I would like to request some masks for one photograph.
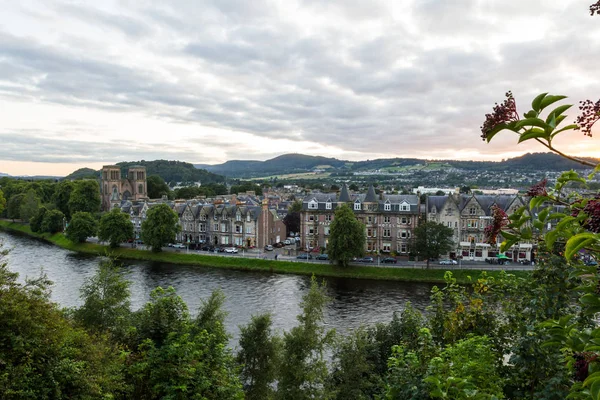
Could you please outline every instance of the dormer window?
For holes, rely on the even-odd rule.
[[[332,204],[330,200],[329,199],[326,203],[326,208],[327,210],[331,210],[332,208]]]
[[[401,204],[400,205],[400,211],[410,211],[410,205],[408,203],[404,202]]]
[[[391,211],[392,207],[390,203],[389,202],[389,201],[385,203],[384,206],[384,210],[387,211]]]
[[[238,213],[236,213],[236,221],[241,221],[241,215],[238,211]]]
[[[308,204],[308,208],[311,209],[318,209],[318,202],[314,199],[312,199]]]
[[[354,210],[356,211],[360,211],[361,209],[361,203],[359,202],[355,202],[354,205]]]

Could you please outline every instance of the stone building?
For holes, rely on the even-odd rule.
[[[300,219],[301,243],[304,248],[327,247],[330,231],[330,225],[334,218],[335,209],[345,203],[349,205],[354,212],[356,217],[364,224],[366,237],[365,252],[394,253],[407,256],[410,251],[410,241],[414,230],[418,223],[420,203],[418,195],[393,195],[383,194],[377,195],[373,186],[369,188],[367,193],[350,194],[345,183],[339,193],[319,193],[307,195],[303,201]]]
[[[121,174],[121,168],[116,165],[108,165],[102,167],[100,188],[102,201],[102,210],[107,211],[116,206],[120,206],[123,201],[137,201],[147,199],[147,192],[146,169],[144,166],[133,166],[129,168],[125,178]]]

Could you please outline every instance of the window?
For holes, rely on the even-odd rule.
[[[312,235],[315,233],[315,229],[313,227],[309,227],[309,234]]]
[[[235,233],[242,233],[242,226],[240,225],[236,225],[235,228]]]
[[[389,253],[391,250],[391,244],[389,243],[382,243],[382,252],[384,252]]]
[[[331,210],[332,208],[332,204],[329,200],[326,204],[326,208],[327,210]]]
[[[313,221],[315,220],[315,216],[313,215],[309,215],[308,218],[309,221]]]
[[[475,207],[470,207],[469,210],[469,214],[472,215],[476,215],[477,212],[475,211],[477,211]]]
[[[389,216],[384,216],[383,218],[383,222],[386,223],[390,223],[391,221],[391,217]]]
[[[308,209],[318,209],[318,204],[314,199],[312,200],[308,203]]]
[[[410,211],[410,205],[406,203],[402,203],[400,206],[400,211]]]
[[[361,203],[357,202],[355,203],[354,204],[354,210],[356,211],[360,211],[361,209]]]
[[[205,214],[201,214],[203,215],[200,215],[200,220],[202,221],[206,221],[206,219],[207,219]]]
[[[384,203],[384,210],[387,211],[391,211],[391,205],[390,203],[386,203],[385,205]]]
[[[471,243],[474,243],[476,240],[475,236],[470,236],[472,235],[468,236],[467,241]]]
[[[467,227],[470,228],[478,228],[478,220],[476,219],[470,219],[468,220],[467,221]]]
[[[229,244],[229,237],[227,236],[222,236],[221,239],[221,244]]]
[[[206,230],[206,224],[202,223],[200,223],[199,226],[199,232],[205,232]]]
[[[450,221],[447,222],[447,227],[451,228],[452,226],[452,222]]]
[[[221,232],[227,232],[228,230],[227,224],[223,223],[221,225]]]
[[[250,222],[251,218],[250,214],[249,213],[246,217],[246,221],[249,222]]]
[[[391,235],[391,230],[389,229],[384,229],[383,232],[383,237],[390,237]]]
[[[144,192],[143,188],[143,184],[139,184],[138,187],[138,193],[142,193]]]
[[[375,234],[375,230],[372,228],[368,228],[367,231],[367,237],[373,237],[377,236]]]
[[[325,221],[327,222],[331,222],[332,220],[332,215],[330,214],[326,214],[325,217]]]
[[[367,251],[372,251],[374,250],[374,246],[373,243],[369,243],[371,242],[367,243]]]
[[[405,225],[411,223],[411,219],[406,217],[402,217],[401,219],[401,223]]]
[[[324,235],[329,235],[330,231],[330,229],[327,225],[325,228],[324,226]]]
[[[456,228],[458,228],[458,221],[455,221],[454,226]]]
[[[405,244],[401,244],[400,249],[400,253],[407,253],[408,251],[408,246]]]
[[[408,239],[406,238],[410,237],[409,232],[405,230],[401,230],[403,231],[400,231],[400,237],[404,239]]]
[[[216,223],[214,225],[214,231],[218,231],[219,229],[219,225],[220,224]]]
[[[244,245],[243,244],[243,238],[241,237],[236,237],[235,240],[235,245],[240,246]]]
[[[368,223],[372,223],[373,221],[373,217],[372,216],[368,216],[367,221],[368,219]]]
[[[236,213],[236,221],[241,221],[241,215],[238,211],[238,213]]]
[[[247,226],[246,229],[246,234],[252,234],[252,226]]]

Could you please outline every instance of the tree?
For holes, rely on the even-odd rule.
[[[359,189],[359,187],[354,183],[353,183],[349,185],[348,189],[352,191],[358,191]]]
[[[422,222],[414,231],[414,236],[411,248],[414,253],[420,257],[427,259],[427,267],[429,268],[430,259],[438,258],[442,254],[446,254],[454,248],[453,235],[453,230],[442,224],[432,221],[428,221],[426,222]]]
[[[7,216],[14,221],[16,219],[20,219],[20,209],[22,201],[25,195],[22,193],[12,195],[9,199],[7,207]]]
[[[362,256],[366,240],[365,235],[365,227],[355,216],[349,205],[343,204],[335,210],[334,219],[331,224],[330,229],[330,237],[328,247],[328,252],[329,258],[337,262],[339,266],[347,266],[352,258]]]
[[[36,213],[30,220],[30,228],[32,232],[42,232],[42,226],[45,215],[47,211],[48,211],[46,207],[43,206],[38,209]]]
[[[25,195],[22,200],[20,208],[20,218],[25,222],[29,222],[32,217],[35,216],[40,206],[40,201],[36,194],[36,193],[33,189],[29,189]]]
[[[300,214],[302,210],[302,201],[296,200],[289,207],[287,215],[284,217],[283,222],[286,226],[287,236],[290,236],[292,232],[296,233],[300,233]]]
[[[124,278],[115,260],[111,259],[107,261],[102,261],[96,273],[85,281],[80,290],[80,296],[83,301],[83,305],[75,311],[75,318],[79,321],[88,329],[96,333],[109,333],[118,339],[123,337],[130,318],[130,282]],[[74,220],[79,213],[73,216]]]
[[[69,202],[74,186],[73,182],[69,180],[63,180],[57,184],[56,187],[53,198],[53,201],[59,211],[63,212],[68,221],[72,217],[69,208]]]
[[[133,237],[134,234],[133,229],[133,225],[131,222],[128,214],[124,213],[118,208],[114,208],[110,212],[103,215],[100,220],[98,232],[98,238],[102,241],[109,241],[111,249],[119,246],[119,244]]]
[[[71,215],[78,211],[93,213],[99,212],[101,203],[100,191],[98,182],[94,180],[82,180],[74,182],[74,186],[71,193],[68,204],[69,211]]]
[[[98,230],[98,221],[89,212],[76,212],[73,216],[66,229],[66,237],[73,242],[78,243],[84,243],[88,237],[95,236]]]
[[[64,228],[65,218],[63,213],[58,210],[48,210],[44,215],[41,226],[41,231],[44,232],[54,233],[62,231]]]
[[[252,316],[251,321],[245,326],[240,326],[240,337],[239,342],[240,350],[237,356],[237,362],[240,366],[241,371],[240,374],[242,383],[245,385],[245,391],[246,399],[251,400],[259,400],[272,398],[273,390],[273,383],[276,377],[280,361],[281,342],[281,338],[272,331],[272,320],[270,314],[263,314],[256,316]]]
[[[6,205],[6,200],[5,198],[2,190],[0,190],[0,215],[4,212]]]
[[[166,204],[159,204],[150,208],[147,213],[147,218],[143,221],[142,226],[141,237],[144,243],[151,246],[153,252],[160,252],[163,246],[170,242],[173,242],[179,229],[177,214]]]
[[[470,194],[471,192],[471,188],[468,186],[461,186],[459,190],[459,193],[462,194]]]
[[[147,189],[148,197],[152,199],[157,199],[162,197],[163,195],[168,197],[170,193],[170,188],[160,176],[156,175],[151,175],[147,177]]]
[[[313,275],[309,291],[304,296],[301,304],[302,312],[297,318],[300,324],[284,334],[283,342],[282,361],[279,371],[277,394],[277,399],[292,399],[296,400],[324,398],[324,387],[327,375],[327,366],[324,356],[325,349],[332,343],[334,331],[326,331],[323,325],[323,310],[329,299],[325,292],[325,286],[319,284]]]

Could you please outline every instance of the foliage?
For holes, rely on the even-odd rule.
[[[330,226],[330,237],[328,247],[328,254],[331,259],[337,262],[339,266],[348,266],[350,260],[356,257],[362,256],[366,240],[365,235],[365,227],[355,216],[349,205],[345,204],[335,209],[334,219]]]
[[[98,229],[98,222],[89,212],[76,212],[73,216],[66,229],[65,234],[68,239],[74,242],[82,243],[86,241],[88,237],[96,236]]]
[[[20,210],[23,199],[25,195],[22,193],[18,193],[9,198],[7,209],[7,216],[14,221],[16,219],[20,219]]]
[[[94,170],[90,168],[80,168],[65,177],[63,181],[71,182],[72,180],[91,179],[99,179],[101,175],[99,171]]]
[[[23,221],[29,221],[37,212],[40,206],[40,201],[33,189],[26,192],[21,202],[19,213],[20,217]]]
[[[240,182],[240,183],[236,185],[232,185],[230,189],[230,194],[234,194],[243,193],[250,191],[254,191],[256,195],[261,196],[263,195],[262,187],[252,182]]]
[[[78,211],[93,213],[99,212],[101,203],[100,190],[98,182],[95,180],[83,180],[75,182],[69,198],[68,205],[69,211],[71,215]]]
[[[300,214],[302,210],[302,202],[296,199],[290,206],[286,215],[283,220],[283,222],[286,226],[286,234],[289,236],[292,232],[296,234],[300,232]]]
[[[442,254],[446,254],[454,248],[453,237],[453,230],[440,223],[433,221],[427,221],[419,224],[419,225],[414,231],[414,235],[411,247],[412,252],[424,259],[427,259],[427,266],[428,268],[430,259],[436,259]]]
[[[47,208],[43,206],[38,209],[36,213],[30,220],[30,228],[32,232],[42,232],[42,226],[45,215],[48,210],[47,209]]]
[[[101,262],[95,275],[87,279],[79,290],[84,304],[74,311],[75,318],[87,329],[96,333],[108,333],[117,338],[123,338],[130,318],[130,282],[124,278],[116,260],[110,259]]]
[[[273,333],[272,328],[272,320],[270,314],[261,314],[263,315],[252,316],[251,321],[245,326],[240,327],[239,351],[236,357],[236,361],[240,367],[240,376],[245,388],[245,398],[248,400],[259,400],[268,399],[273,397],[273,385],[280,365],[281,338]]]
[[[147,177],[147,189],[148,197],[152,199],[158,199],[164,196],[169,196],[171,191],[169,187],[161,177],[157,175],[151,175]]]
[[[324,394],[324,386],[327,376],[327,366],[324,357],[324,351],[333,339],[333,331],[326,331],[323,325],[323,309],[328,300],[324,285],[319,285],[315,277],[313,275],[308,293],[304,295],[301,305],[302,313],[297,317],[300,324],[284,334],[283,342],[282,361],[279,372],[277,399],[294,399],[298,400],[316,398],[322,398]]]
[[[6,207],[6,199],[5,199],[3,191],[0,188],[0,215],[3,213]]]
[[[102,241],[110,241],[110,248],[116,248],[123,242],[133,237],[133,225],[131,222],[128,214],[124,213],[117,207],[112,210],[101,217],[98,230],[98,238]]]
[[[146,167],[147,176],[158,175],[166,182],[202,182],[203,185],[211,183],[217,183],[224,182],[225,177],[211,173],[203,169],[199,169],[188,163],[179,161],[159,160],[150,161],[140,160],[142,161],[121,162],[116,164],[121,167],[123,175],[129,167],[140,165]]]
[[[120,370],[119,353],[102,337],[93,337],[82,329],[74,327],[58,307],[49,301],[49,287],[51,282],[43,275],[38,278],[21,283],[17,281],[18,274],[10,272],[6,264],[0,259],[0,348],[1,371],[0,378],[0,392],[3,398],[12,399],[30,398],[35,399],[66,398],[106,398],[118,395],[124,391],[125,385]]]
[[[159,204],[150,208],[147,213],[147,217],[142,224],[141,238],[145,244],[151,246],[153,252],[160,252],[166,244],[175,240],[176,234],[179,230],[179,220],[177,215],[167,204]]]
[[[58,210],[50,210],[45,212],[43,218],[41,226],[41,231],[44,232],[54,233],[63,231],[65,220],[63,213]]]
[[[71,217],[69,206],[69,201],[74,187],[74,183],[69,180],[65,179],[58,183],[54,192],[53,201],[59,211],[63,212],[68,221]]]

